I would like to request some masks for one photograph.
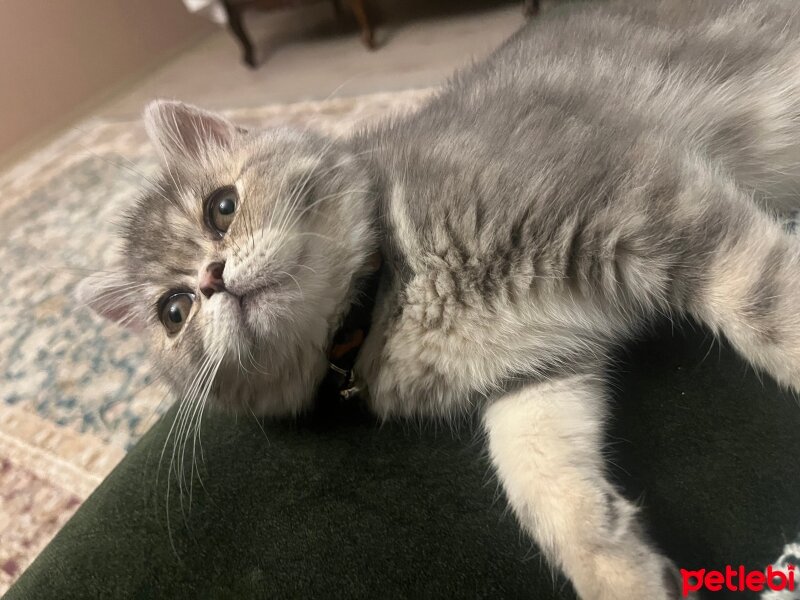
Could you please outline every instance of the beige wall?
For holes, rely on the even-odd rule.
[[[153,68],[200,36],[212,29],[212,25],[200,17],[187,13],[180,0],[0,0],[0,158],[22,149],[65,125],[125,83]]]

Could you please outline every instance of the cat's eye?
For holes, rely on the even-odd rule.
[[[231,186],[227,186],[218,189],[211,194],[206,201],[205,211],[207,224],[211,228],[213,232],[221,236],[225,234],[233,221],[237,209],[238,199],[238,195],[235,187]]]
[[[183,327],[188,317],[195,298],[193,294],[186,292],[170,294],[162,303],[160,309],[160,319],[167,332],[171,334],[175,334]]]

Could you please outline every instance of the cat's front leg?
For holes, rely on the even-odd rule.
[[[607,478],[603,457],[603,429],[605,418],[605,397],[602,383],[597,376],[571,376],[563,379],[532,385],[502,397],[487,408],[485,418],[490,455],[511,506],[520,522],[550,560],[564,571],[583,600],[617,600],[621,599],[676,600],[680,594],[677,568],[644,537],[638,521],[636,506],[621,496]]]

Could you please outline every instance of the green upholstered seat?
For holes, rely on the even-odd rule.
[[[573,593],[561,577],[554,581],[549,569],[519,530],[500,493],[475,430],[464,429],[456,436],[447,428],[399,423],[380,426],[362,410],[322,399],[324,409],[297,422],[264,422],[209,413],[203,425],[202,486],[195,477],[191,498],[185,491],[181,502],[173,477],[166,509],[167,458],[159,473],[159,459],[175,408],[148,433],[81,508],[8,593],[7,599],[128,598],[570,598]],[[719,567],[728,563],[763,569],[800,528],[800,408],[794,399],[758,377],[729,350],[712,344],[709,334],[689,327],[686,334],[671,334],[668,329],[627,351],[615,370],[613,420],[608,438],[615,465],[609,468],[629,496],[640,498],[652,537],[684,567]]]

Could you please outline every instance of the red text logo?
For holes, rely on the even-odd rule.
[[[748,591],[759,592],[767,589],[775,591],[787,590],[792,591],[796,590],[795,575],[795,566],[790,564],[784,569],[779,569],[768,566],[766,571],[754,571],[746,572],[744,566],[740,566],[736,569],[729,565],[722,571],[701,569],[697,570],[691,570],[681,569],[682,585],[682,591],[684,598],[688,593],[705,589],[711,591],[720,591],[724,589],[731,591]]]

